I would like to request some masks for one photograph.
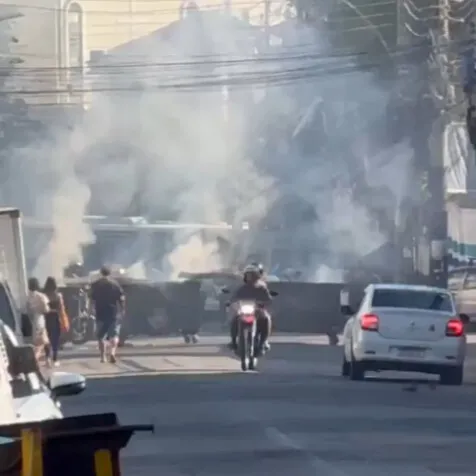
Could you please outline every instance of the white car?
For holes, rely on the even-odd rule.
[[[379,371],[384,370],[431,373],[440,375],[440,383],[447,385],[461,385],[463,381],[463,368],[466,351],[465,323],[468,316],[457,314],[453,298],[450,292],[444,289],[426,286],[387,284],[372,284],[367,287],[359,309],[356,313],[348,306],[342,306],[343,313],[349,316],[343,332],[343,350],[342,375],[354,380],[363,380],[367,371]]]
[[[60,397],[79,394],[86,388],[86,381],[85,377],[79,374],[64,372],[52,372],[47,380],[41,375],[35,372],[25,374],[21,374],[10,380],[13,397],[16,416],[16,423],[35,421],[40,421],[49,419],[62,418],[61,406],[59,400]],[[17,338],[10,328],[0,321],[0,330],[5,346],[7,357],[13,353],[12,348],[19,345]]]

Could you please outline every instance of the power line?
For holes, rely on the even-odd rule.
[[[199,68],[210,67],[219,68],[255,65],[276,65],[280,66],[285,63],[307,63],[317,61],[318,63],[312,66],[334,66],[339,60],[341,65],[346,61],[353,64],[366,59],[372,60],[372,65],[388,64],[390,60],[404,58],[414,53],[423,52],[431,54],[445,52],[456,47],[466,46],[467,41],[455,41],[442,45],[429,45],[426,41],[416,45],[392,48],[388,54],[383,52],[379,55],[373,52],[364,51],[358,52],[351,52],[347,50],[333,53],[311,52],[295,54],[272,53],[253,56],[234,56],[216,54],[204,55],[192,55],[190,60],[162,61],[120,61],[96,65],[90,68],[90,75],[94,77],[102,74],[121,75],[142,71],[154,73],[179,72],[187,71],[193,68]],[[13,70],[14,76],[20,78],[24,75],[35,77],[39,74],[47,74],[65,71],[77,72],[81,67],[61,67],[53,66],[39,67],[17,66]],[[13,71],[10,67],[0,69],[8,72]],[[171,54],[169,58],[175,58]]]
[[[164,81],[149,85],[132,84],[121,86],[108,85],[103,87],[94,86],[90,89],[75,89],[74,93],[83,94],[91,92],[118,93],[164,91],[201,91],[226,86],[252,86],[263,85],[267,87],[298,82],[299,81],[338,76],[357,74],[362,75],[362,68],[355,65],[339,65],[332,68],[328,66],[324,68],[318,65],[297,68],[279,70],[270,72],[258,71],[231,75],[224,78],[217,75],[199,75],[191,76],[188,81],[181,78],[172,78],[175,80]],[[72,93],[66,89],[41,89],[26,91],[7,91],[8,94],[36,96],[52,94],[61,94]],[[365,65],[368,70],[374,69],[378,64],[369,63]]]
[[[47,68],[58,70],[57,67],[28,67],[33,71],[38,72],[47,70]],[[290,49],[294,48],[297,49],[305,47],[305,45],[293,45],[285,48]],[[25,57],[29,57],[33,58],[38,57],[43,57],[43,56],[31,54],[26,54]],[[139,57],[142,55],[120,55],[133,58],[131,57]],[[339,30],[339,33],[345,33],[348,31],[353,31],[354,29],[348,30]],[[424,20],[434,19],[438,18],[438,16],[433,16]],[[101,65],[100,68],[113,67],[115,66]],[[207,57],[211,57],[214,55],[202,55],[203,58]],[[25,69],[27,67],[17,67],[17,70]],[[147,36],[150,38],[155,34],[153,32]],[[223,56],[223,54],[218,54],[215,56],[219,57]],[[383,25],[386,26],[394,26],[393,24]],[[132,41],[136,41],[140,42],[141,38]],[[263,55],[260,56],[260,61],[262,61]],[[127,43],[121,46],[127,47]],[[318,53],[318,55],[323,56],[322,53]],[[328,57],[337,55],[327,55]],[[193,55],[197,57],[200,57],[200,55]],[[254,61],[258,60],[255,57],[253,60]],[[459,20],[461,19],[454,19],[454,21]],[[314,46],[314,50],[316,45],[309,45]],[[66,67],[62,69],[69,69]]]
[[[0,7],[14,7],[23,10],[36,10],[56,12],[68,12],[68,8],[49,7],[16,3],[2,3]],[[373,9],[380,6],[385,6],[392,5],[395,1],[382,0],[379,2],[371,2],[358,5],[359,9],[364,9],[366,8]],[[90,10],[85,7],[84,10],[85,15],[88,15],[96,13],[107,14],[122,14],[114,10]],[[199,11],[204,7],[212,7],[216,9],[221,9],[223,3],[219,2],[214,3],[207,3],[199,5]],[[237,1],[239,2],[233,2],[232,6],[248,5],[255,6],[260,4],[261,2],[252,1],[246,2]],[[124,3],[128,5],[130,0],[102,0],[102,3],[106,3],[110,2],[116,4]],[[178,4],[177,0],[160,0],[160,4],[169,3]],[[140,0],[141,3],[157,3],[156,0]],[[145,11],[147,13],[153,12],[155,11],[160,12],[161,10],[154,9]],[[128,15],[131,12],[121,12]],[[136,12],[136,14],[142,14],[142,12]],[[275,3],[281,4],[280,0]],[[172,11],[177,11],[177,9],[173,9]]]
[[[203,75],[187,76],[188,81],[184,81],[182,77],[171,78],[164,84],[152,87],[152,89],[167,89],[186,90],[196,87],[215,87],[220,85],[249,84],[253,82],[260,84],[264,81],[278,82],[299,80],[322,77],[335,74],[352,74],[358,71],[355,65],[348,62],[357,60],[363,57],[374,59],[372,64],[362,65],[367,68],[375,68],[381,65],[375,62],[375,53],[361,52],[354,53],[343,52],[330,55],[321,53],[309,53],[302,55],[279,55],[271,56],[263,55],[251,58],[219,59],[192,61],[144,62],[107,64],[98,66],[90,78],[100,77],[101,70],[109,76],[124,75],[124,70],[138,70],[142,76],[133,78],[137,81],[153,78],[158,80],[156,70],[179,68],[178,73],[187,68],[210,66],[219,67],[255,64],[270,64],[277,61],[280,66],[284,62],[310,62],[316,60],[327,60],[327,64],[318,64],[301,67],[295,67],[291,70],[281,69],[274,71],[254,71],[231,75],[225,80],[214,75]],[[33,78],[38,79],[38,74],[45,80],[45,74],[55,74],[62,71],[78,71],[78,67],[19,67],[14,68],[14,79],[21,79]],[[79,94],[97,91],[107,91],[112,92],[142,90],[136,85],[120,87],[98,87],[79,89],[72,91]],[[33,91],[5,91],[5,93],[30,95],[71,93],[71,90],[53,89],[38,89]],[[427,43],[403,49],[399,48],[389,51],[392,58],[423,48],[429,50]],[[328,63],[334,59],[347,59],[347,64]],[[439,45],[437,49],[448,48],[451,45]],[[382,56],[383,61],[388,62],[388,58]],[[170,80],[175,78],[175,83]]]

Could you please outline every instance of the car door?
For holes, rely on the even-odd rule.
[[[464,279],[462,288],[457,294],[456,301],[458,312],[467,314],[470,317],[471,321],[476,321],[476,268],[474,269],[468,269]]]

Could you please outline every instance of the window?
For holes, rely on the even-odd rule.
[[[449,290],[454,291],[462,290],[463,286],[465,274],[465,271],[457,271],[450,273],[448,280],[448,286]]]
[[[442,311],[454,312],[452,299],[449,293],[427,290],[383,289],[376,289],[373,294],[372,303],[372,307],[382,307],[401,308]]]
[[[467,274],[464,284],[464,289],[476,289],[476,270],[469,270]]]

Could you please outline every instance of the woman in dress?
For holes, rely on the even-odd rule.
[[[59,367],[58,354],[60,346],[62,332],[68,331],[67,327],[69,322],[66,313],[62,294],[59,292],[56,280],[51,276],[46,279],[43,291],[47,298],[48,299],[49,309],[45,316],[46,329],[48,334],[49,344],[46,348],[46,355],[49,363]]]
[[[28,281],[28,288],[29,290],[27,302],[27,309],[32,325],[32,334],[33,344],[35,351],[35,355],[38,361],[39,361],[45,351],[46,346],[49,344],[45,321],[45,314],[49,311],[48,300],[46,296],[40,291],[40,287],[38,279],[32,277]]]

